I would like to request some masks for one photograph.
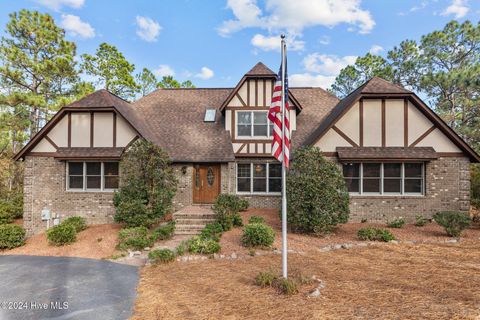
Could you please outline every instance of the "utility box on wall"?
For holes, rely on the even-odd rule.
[[[45,208],[41,211],[41,217],[42,221],[50,220],[51,218],[51,214],[49,209]]]

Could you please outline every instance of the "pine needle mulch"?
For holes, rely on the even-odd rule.
[[[313,253],[307,255],[291,254],[289,264],[291,269],[297,269],[305,275],[315,275],[327,284],[318,298],[307,298],[308,286],[303,287],[300,293],[291,297],[280,295],[272,288],[261,289],[253,284],[256,273],[281,266],[281,256],[269,255],[233,260],[211,260],[188,262],[175,262],[167,265],[149,266],[142,270],[133,319],[480,319],[480,241],[466,241],[458,244],[444,244],[402,245],[388,244],[365,248]]]

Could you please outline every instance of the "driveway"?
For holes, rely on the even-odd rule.
[[[0,256],[0,319],[59,319],[127,319],[131,316],[136,295],[136,288],[139,276],[137,267],[119,264],[107,261],[79,258],[65,257],[14,256]]]

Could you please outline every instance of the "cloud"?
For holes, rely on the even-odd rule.
[[[70,7],[75,9],[79,9],[80,8],[84,5],[85,1],[86,0],[37,0],[35,1],[53,10],[58,11],[63,7]]]
[[[161,78],[165,76],[174,76],[175,74],[175,70],[168,65],[164,64],[158,66],[158,68],[154,70],[154,74],[159,77]]]
[[[289,82],[290,86],[295,87],[320,87],[326,89],[333,84],[335,80],[335,76],[315,75],[308,73],[303,73],[301,74],[293,74],[289,76]]]
[[[359,33],[369,33],[373,28],[375,23],[369,11],[361,8],[361,0],[318,0],[314,1],[308,0],[266,0],[265,9],[265,13],[259,7],[256,0],[227,0],[227,8],[231,10],[235,18],[224,22],[218,30],[221,36],[226,36],[245,28],[261,28],[269,31],[286,30],[290,33],[295,34],[300,34],[306,27],[319,26],[333,27],[339,24],[344,23],[354,26],[358,29]]]
[[[308,72],[321,73],[327,76],[336,76],[342,69],[348,65],[356,63],[357,56],[349,56],[339,57],[335,55],[329,55],[314,53],[306,56],[303,61],[303,65]]]
[[[78,16],[67,14],[62,14],[62,19],[60,23],[60,26],[65,29],[67,33],[75,37],[79,37],[85,39],[91,38],[95,37],[95,31],[93,27],[88,23],[81,20]]]
[[[251,40],[251,44],[256,47],[265,51],[280,51],[281,47],[281,40],[280,36],[266,36],[259,34],[255,34]],[[287,35],[286,38],[287,47],[289,51],[300,51],[304,50],[305,42],[300,40],[296,40],[296,37]]]
[[[195,77],[205,80],[212,78],[214,75],[214,74],[213,70],[212,70],[207,67],[202,67],[200,73],[195,74]]]
[[[323,45],[327,45],[330,44],[330,38],[327,36],[322,36],[321,38],[320,36],[319,43]]]
[[[385,50],[384,49],[384,48],[378,45],[374,45],[370,48],[369,53],[370,53],[374,55],[376,55]]]
[[[137,28],[136,33],[139,37],[148,42],[153,42],[157,41],[157,38],[162,28],[159,24],[159,23],[150,18],[142,16],[136,16],[136,20]]]
[[[468,13],[469,9],[467,5],[467,0],[453,0],[450,6],[447,7],[441,14],[441,15],[445,16],[450,15],[454,15],[456,19],[462,18],[463,17]]]

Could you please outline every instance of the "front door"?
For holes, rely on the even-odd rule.
[[[220,192],[220,165],[216,164],[211,164],[205,165],[194,165],[193,176],[193,203],[213,203]]]

